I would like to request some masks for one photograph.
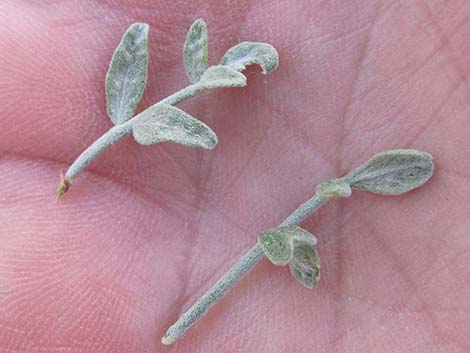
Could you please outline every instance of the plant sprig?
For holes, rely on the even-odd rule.
[[[349,197],[352,193],[352,189],[363,190],[383,195],[401,195],[421,186],[430,179],[434,171],[434,165],[431,154],[415,150],[390,150],[376,155],[364,164],[342,178],[328,180],[319,184],[316,188],[316,193],[308,200],[302,204],[276,228],[261,233],[258,237],[258,242],[234,264],[230,270],[226,273],[172,325],[168,329],[162,339],[162,343],[166,345],[174,343],[232,288],[264,257],[268,258],[275,266],[282,266],[289,265],[290,271],[294,278],[308,289],[316,286],[320,279],[320,258],[315,246],[318,240],[307,231],[297,226],[307,217],[312,214],[333,197]]]
[[[277,50],[267,43],[243,42],[229,49],[221,60],[219,65],[207,67],[207,51],[208,45],[207,26],[201,18],[193,23],[188,32],[183,49],[183,58],[185,70],[191,84],[148,108],[134,117],[135,110],[141,99],[146,86],[148,73],[148,37],[149,25],[142,23],[135,23],[128,28],[113,55],[105,80],[107,112],[114,126],[99,138],[78,156],[61,179],[57,194],[58,199],[69,189],[73,180],[105,149],[131,133],[138,143],[146,145],[164,142],[170,142],[196,148],[213,149],[218,143],[217,136],[211,128],[201,121],[173,106],[208,89],[227,87],[246,87],[246,77],[241,72],[247,65],[256,64],[261,66],[265,75],[276,69],[279,61]]]

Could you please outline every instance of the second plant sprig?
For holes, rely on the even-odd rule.
[[[261,233],[258,237],[258,242],[244,255],[199,299],[169,327],[162,339],[162,343],[166,345],[174,343],[232,288],[265,256],[275,265],[280,266],[288,265],[294,278],[308,288],[314,288],[320,279],[320,259],[315,246],[318,240],[307,231],[297,226],[307,217],[312,214],[333,197],[349,197],[352,193],[352,189],[363,190],[383,195],[400,195],[421,186],[429,180],[435,170],[431,154],[415,150],[390,150],[376,155],[364,164],[341,178],[328,180],[319,184],[314,195],[308,200],[302,204],[276,228]]]
[[[133,118],[137,106],[141,99],[146,86],[148,70],[148,24],[136,23],[129,27],[114,53],[105,79],[107,112],[114,126],[92,144],[74,161],[62,177],[57,193],[59,199],[70,187],[72,182],[101,152],[132,132],[135,139],[140,144],[147,145],[162,142],[171,142],[187,146],[208,149],[213,149],[218,142],[216,134],[206,124],[173,106],[208,89],[226,87],[246,87],[246,77],[241,72],[247,65],[256,64],[261,66],[266,75],[278,67],[278,52],[270,45],[265,43],[249,42],[242,42],[229,49],[222,58],[219,65],[207,67],[207,51],[208,45],[207,26],[201,18],[193,23],[188,32],[183,51],[184,66],[191,85],[171,95],[148,108]]]

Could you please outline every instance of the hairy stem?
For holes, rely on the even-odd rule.
[[[238,281],[254,267],[263,257],[263,252],[260,245],[257,243],[230,268],[215,284],[168,329],[162,339],[162,343],[168,345],[173,343],[177,340],[200,318],[232,288],[236,285]],[[278,226],[283,226],[296,225],[300,223],[307,217],[313,213],[325,203],[327,199],[321,199],[315,194],[314,196],[302,204],[288,217]]]
[[[58,192],[58,197],[62,196],[69,188],[73,179],[77,177],[79,173],[87,167],[101,152],[132,132],[132,128],[135,120],[139,118],[140,114],[122,124],[114,126],[94,142],[84,151],[77,158],[68,169],[64,177],[62,177]],[[191,85],[171,95],[157,103],[154,105],[165,103],[163,104],[175,105],[189,98],[193,97],[205,89],[196,85]]]

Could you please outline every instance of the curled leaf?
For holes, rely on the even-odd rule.
[[[241,42],[228,50],[221,60],[220,65],[228,66],[235,70],[240,71],[244,70],[246,66],[253,64],[257,64],[261,66],[264,74],[270,73],[277,68],[279,61],[278,54],[275,48],[269,44],[265,43],[249,42]]]
[[[392,150],[380,153],[376,155],[363,165],[354,170],[342,179],[346,182],[353,188],[364,190],[385,195],[399,195],[421,186],[430,179],[434,170],[434,166],[431,154],[415,150],[410,149],[406,150]]]
[[[228,67],[219,65],[210,67],[204,72],[198,83],[198,86],[205,88],[240,87],[246,86],[246,78],[243,74]]]
[[[191,83],[195,83],[198,82],[201,76],[206,69],[207,65],[208,36],[206,23],[201,19],[197,19],[191,26],[187,34],[183,50],[184,66],[188,77]]]
[[[216,134],[205,124],[199,120],[192,117],[183,111],[173,106],[161,103],[149,108],[137,116],[133,125],[133,134],[136,141],[141,144],[147,145],[162,142],[171,142],[193,147],[198,147],[208,149],[213,149],[218,142]]]
[[[316,188],[316,192],[321,199],[326,199],[332,197],[349,197],[352,192],[349,184],[344,181],[340,179],[331,179],[318,184]]]
[[[301,283],[308,288],[314,288],[320,280],[320,258],[318,253],[316,249],[312,247],[305,244],[303,244],[295,247],[292,258],[289,264],[289,267],[292,275]]]
[[[260,233],[258,241],[265,255],[273,264],[281,266],[288,264],[292,257],[295,247],[299,244],[310,246],[315,245],[317,241],[315,237],[305,230],[297,226],[287,226],[285,227],[280,227]]]
[[[143,23],[135,23],[128,28],[113,55],[105,80],[106,90],[107,111],[110,118],[115,125],[122,124],[133,116],[136,108],[142,97],[147,81],[148,53],[148,25]]]

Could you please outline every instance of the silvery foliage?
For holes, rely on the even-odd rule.
[[[202,19],[198,19],[192,25],[187,34],[183,51],[184,66],[188,77],[196,91],[225,87],[241,87],[246,86],[246,76],[239,72],[251,64],[259,64],[265,73],[273,71],[278,66],[278,55],[275,49],[268,44],[243,42],[229,49],[222,59],[221,64],[215,66],[207,67],[207,57],[208,43],[207,26]],[[115,51],[106,78],[106,93],[108,114],[115,125],[123,124],[132,117],[141,98],[147,82],[148,52],[148,24],[136,23],[129,27]],[[161,103],[153,106],[136,116],[132,129],[135,140],[139,143],[147,145],[162,142],[171,142],[193,147],[212,149],[217,143],[217,138],[214,132],[205,124],[177,108]]]
[[[317,243],[317,239],[307,231],[298,226],[283,226],[260,233],[258,239],[258,243],[261,247],[265,256],[275,265],[280,266],[289,265],[292,274],[300,283],[309,288],[313,288],[318,282],[320,278],[320,268],[319,270],[320,259],[318,253],[314,247]]]

